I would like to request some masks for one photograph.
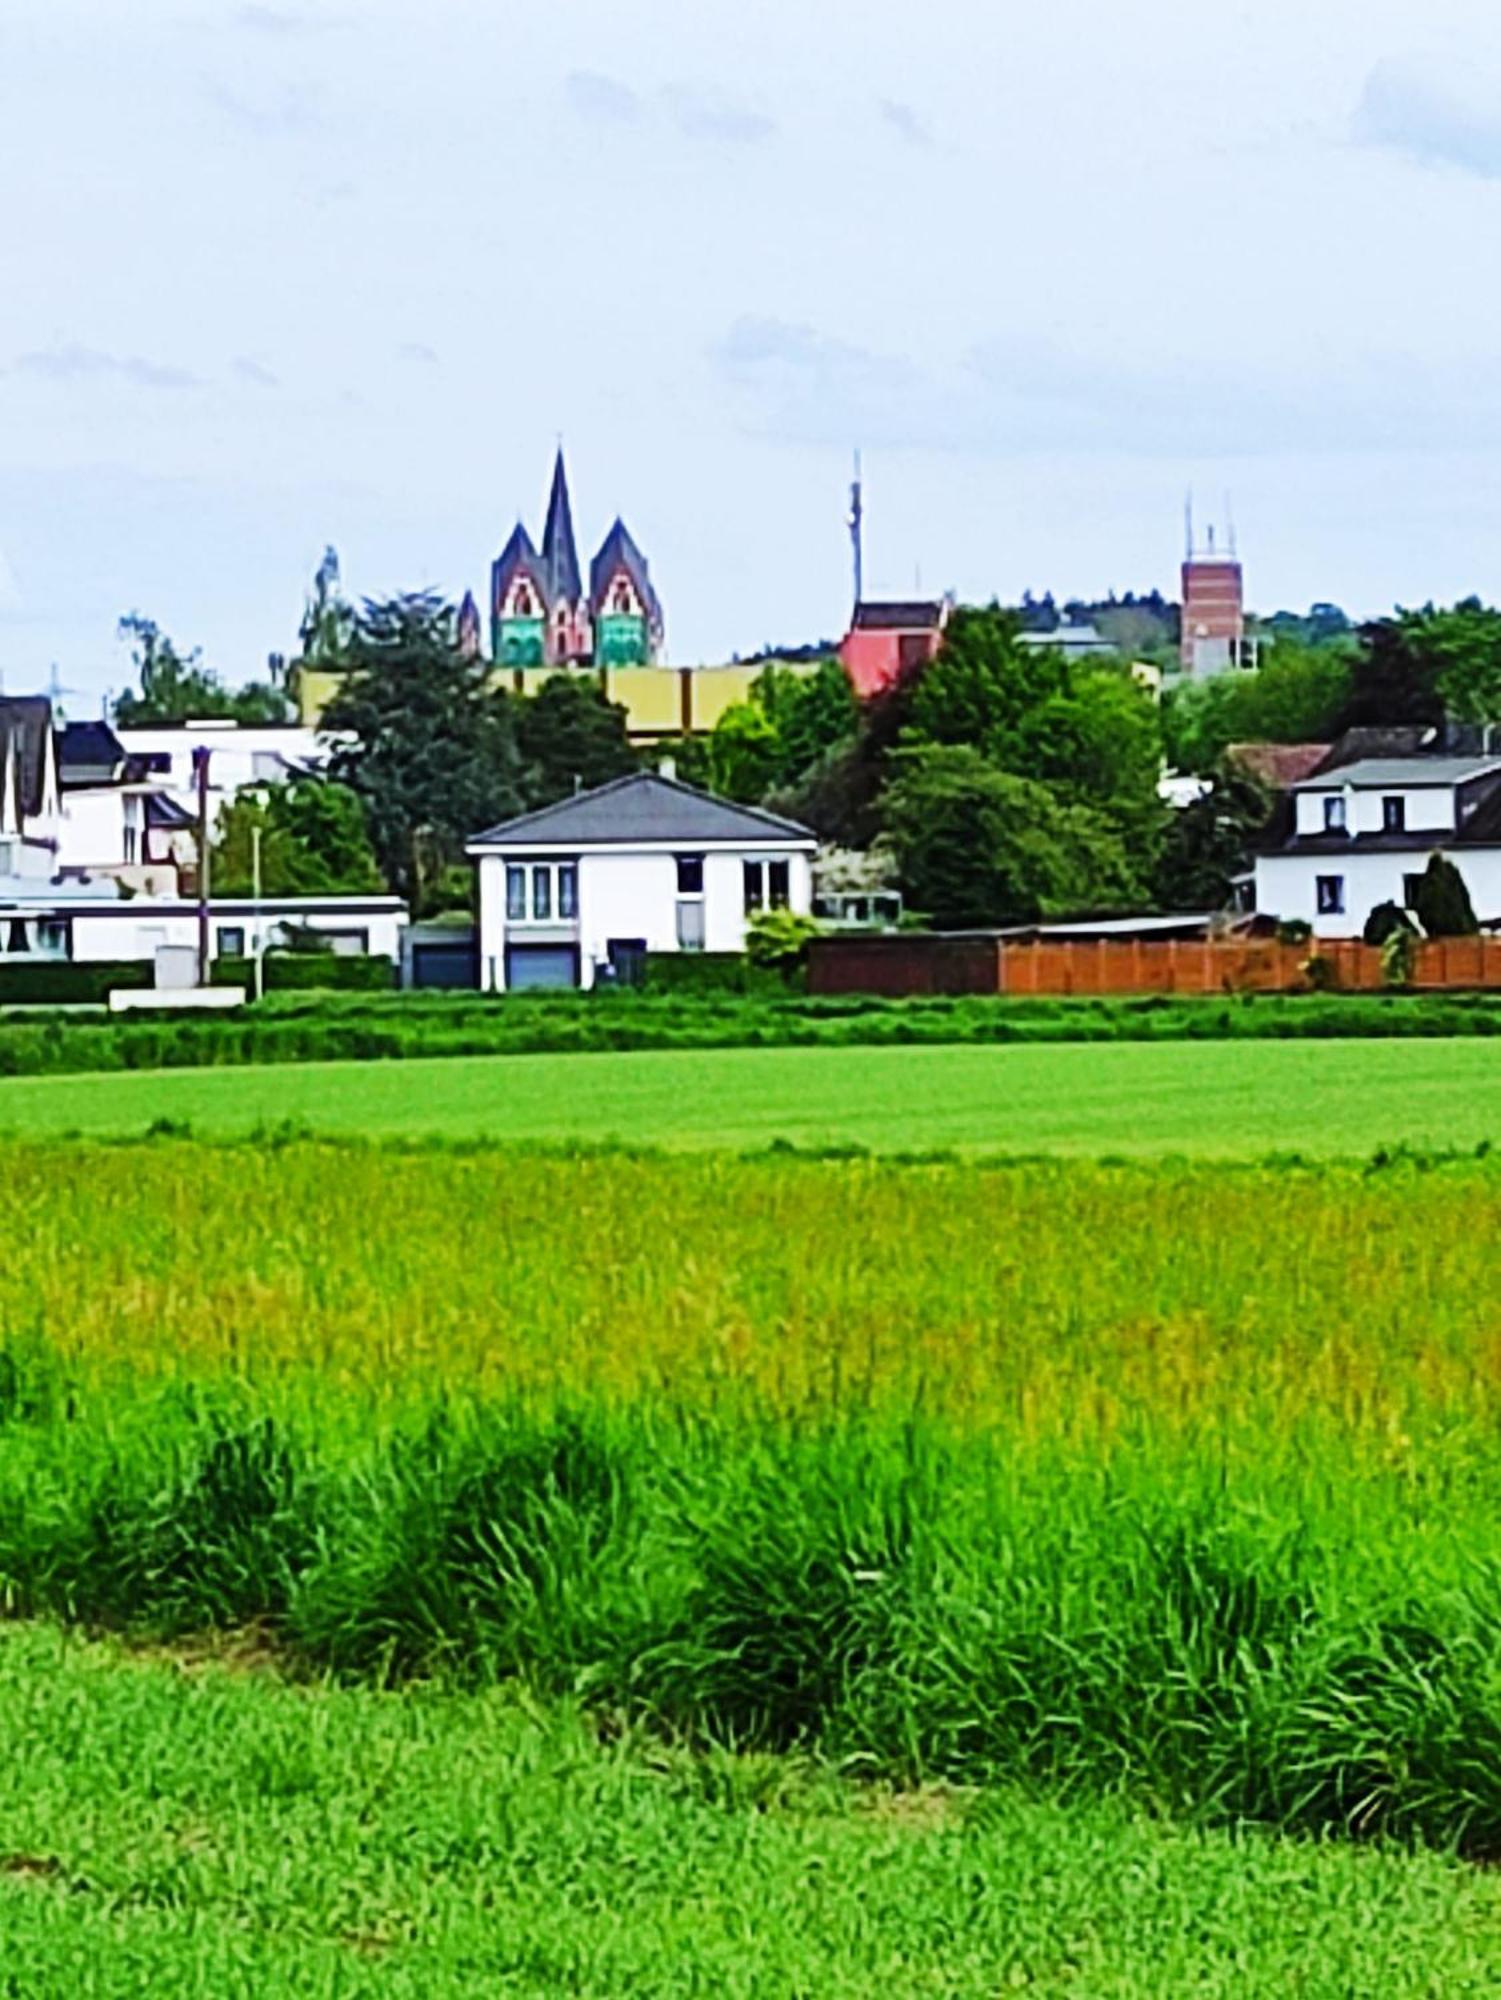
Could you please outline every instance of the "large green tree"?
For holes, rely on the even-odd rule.
[[[830,658],[803,672],[773,662],[754,680],[747,700],[733,705],[723,713],[710,736],[709,773],[714,789],[748,804],[765,801],[772,793],[797,787],[818,766],[853,743],[860,727],[860,708],[844,668],[837,658]]]
[[[370,839],[361,801],[349,787],[334,781],[307,778],[237,795],[221,809],[214,842],[212,880],[216,894],[247,897],[255,888],[255,836],[260,834],[260,889],[267,897],[380,893],[385,888]]]
[[[1288,638],[1264,647],[1259,667],[1253,671],[1224,673],[1206,681],[1183,685],[1165,697],[1162,720],[1165,752],[1171,765],[1182,772],[1206,774],[1216,772],[1229,745],[1247,742],[1330,742],[1352,697],[1355,643],[1348,640],[1312,647]]]
[[[1173,813],[1155,874],[1156,903],[1164,911],[1217,911],[1229,905],[1233,880],[1251,866],[1254,840],[1266,825],[1271,811],[1271,798],[1251,776],[1233,762],[1225,762],[1211,776],[1209,789],[1201,798]]]
[[[958,610],[949,622],[938,656],[915,684],[903,745],[968,746],[995,769],[1043,786],[1059,805],[1086,808],[1126,841],[1141,870],[1149,872],[1166,830],[1166,812],[1157,793],[1163,758],[1157,706],[1122,664],[1069,661],[1057,648],[1020,646],[1017,616],[994,607]]]
[[[561,673],[549,677],[532,697],[514,703],[517,746],[523,763],[522,783],[528,806],[540,806],[618,778],[637,768],[639,761],[628,740],[626,710],[608,700],[592,677]]]
[[[1140,900],[1141,890],[1118,831],[1095,809],[1062,801],[1045,785],[998,769],[971,745],[926,745],[906,750],[896,759],[896,775],[881,799],[884,830],[893,851],[907,903],[939,928],[985,927],[1032,922],[1045,917],[1123,909]]]
[[[182,654],[154,621],[134,611],[119,620],[119,636],[130,641],[138,689],[122,691],[113,704],[114,719],[125,727],[172,724],[201,719],[232,720],[245,724],[283,723],[291,719],[290,702],[282,689],[268,683],[249,683],[232,689],[203,664],[200,648]]]
[[[326,728],[352,736],[332,760],[332,775],[359,795],[383,875],[422,914],[440,905],[450,871],[461,863],[466,839],[523,808],[522,768],[511,699],[491,687],[488,663],[464,657],[457,646],[454,609],[429,592],[366,602],[358,613],[344,655],[341,685],[323,720]]]
[[[1477,724],[1501,720],[1501,611],[1472,596],[1445,610],[1429,604],[1418,610],[1399,610],[1396,622],[1410,655],[1418,662],[1424,680],[1430,682],[1447,712],[1458,720]]]

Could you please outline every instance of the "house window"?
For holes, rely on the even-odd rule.
[[[1324,826],[1325,832],[1344,832],[1346,827],[1346,802],[1343,795],[1325,796],[1323,803]]]
[[[245,932],[243,927],[223,926],[218,929],[218,946],[220,955],[227,957],[237,958],[245,956]]]
[[[69,926],[66,920],[44,920],[37,925],[38,948],[42,951],[66,958],[70,955],[69,946]]]
[[[532,915],[537,921],[549,920],[552,908],[552,870],[544,866],[535,866],[532,871]]]
[[[1423,877],[1422,873],[1404,873],[1403,878],[1403,905],[1410,910],[1415,907],[1419,899]]]
[[[784,860],[770,862],[768,869],[770,906],[775,909],[787,908],[790,900],[790,863]]]
[[[1336,875],[1321,875],[1316,878],[1316,892],[1317,910],[1320,915],[1343,914],[1345,909],[1345,877]]]
[[[763,909],[765,903],[765,867],[760,861],[747,861],[743,864],[744,908],[747,915]]]
[[[705,906],[701,899],[679,900],[676,907],[676,928],[678,948],[685,951],[703,951],[705,944]]]
[[[557,905],[559,919],[572,921],[578,916],[578,872],[576,864],[569,863],[560,866],[558,872],[558,884]]]
[[[506,916],[508,921],[524,920],[526,914],[526,872],[523,866],[512,864],[506,867]]]
[[[676,857],[677,889],[679,896],[701,896],[704,892],[704,863],[702,855],[680,855]]]
[[[1382,824],[1384,833],[1403,833],[1406,827],[1405,813],[1406,801],[1402,795],[1389,795],[1382,798]]]

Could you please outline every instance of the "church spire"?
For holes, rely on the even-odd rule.
[[[553,603],[564,601],[570,605],[577,604],[582,596],[582,584],[574,533],[564,457],[560,443],[556,459],[541,550],[541,558]]]

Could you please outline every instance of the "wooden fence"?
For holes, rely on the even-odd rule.
[[[815,940],[810,951],[809,988],[814,994],[868,993],[899,997],[941,994],[998,994],[1040,997],[1301,991],[1321,983],[1345,991],[1377,991],[1386,986],[1380,951],[1357,940],[1316,939],[1292,946],[1267,939],[1149,941],[1129,940],[1007,942],[989,935],[947,936],[911,933],[893,936],[832,937]],[[1501,989],[1501,935],[1423,941],[1415,946],[1410,986],[1415,990]]]

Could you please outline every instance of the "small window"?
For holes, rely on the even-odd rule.
[[[680,900],[676,907],[676,921],[677,941],[679,948],[685,951],[703,951],[705,944],[705,909],[702,900]]]
[[[242,927],[222,926],[218,932],[218,948],[221,956],[236,958],[245,956],[245,932]]]
[[[1323,802],[1324,826],[1326,832],[1343,832],[1346,827],[1346,802],[1342,793],[1325,797]]]
[[[1343,914],[1345,909],[1345,877],[1335,875],[1316,877],[1317,912],[1322,915]]]
[[[506,916],[509,921],[524,920],[526,915],[526,870],[519,864],[509,864],[506,869]]]
[[[1423,878],[1422,873],[1404,873],[1403,878],[1403,903],[1406,908],[1413,909],[1418,902]]]
[[[577,864],[562,864],[558,871],[558,914],[561,920],[575,920],[578,913],[578,877]]]
[[[1383,831],[1387,833],[1403,833],[1406,828],[1405,810],[1406,806],[1405,796],[1400,795],[1389,795],[1382,798],[1382,819]]]
[[[784,860],[770,862],[768,867],[770,907],[782,910],[788,906],[790,899],[790,863]]]
[[[679,896],[698,896],[704,893],[704,863],[702,855],[680,855],[676,857],[677,889]]]
[[[552,870],[546,866],[534,866],[532,873],[532,915],[537,921],[550,919],[552,908]]]
[[[746,913],[751,914],[762,909],[765,903],[765,873],[763,863],[756,861],[747,861],[743,864],[744,908]]]

